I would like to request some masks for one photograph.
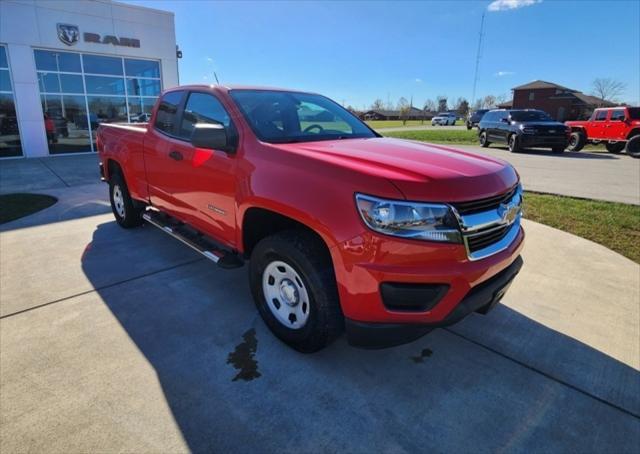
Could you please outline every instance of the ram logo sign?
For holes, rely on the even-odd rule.
[[[57,34],[59,39],[66,45],[71,46],[77,43],[80,35],[78,26],[74,25],[67,24],[61,23],[57,23]]]

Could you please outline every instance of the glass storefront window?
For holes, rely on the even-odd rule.
[[[34,50],[36,59],[41,100],[49,150],[51,154],[62,153],[95,151],[95,133],[100,123],[119,122],[147,122],[157,97],[162,89],[159,62],[80,53]]]
[[[81,73],[80,55],[76,53],[53,51],[35,50],[35,61],[37,70],[46,71],[56,71]]]
[[[127,81],[127,91],[128,95],[143,96],[158,96],[161,90],[160,85],[160,80],[151,79],[147,79],[129,78]]]
[[[77,151],[86,151],[90,150],[90,134],[86,111],[85,97],[82,95],[42,95],[41,98],[45,121],[45,126],[50,153],[54,154],[59,153],[65,153]]]
[[[124,80],[125,79],[105,76],[90,76],[85,76],[86,90],[88,94],[97,94],[120,95],[125,95]]]
[[[12,87],[8,60],[5,47],[0,45],[0,157],[22,156],[22,149]]]
[[[115,57],[109,57],[84,54],[83,59],[84,73],[115,75],[123,75],[122,59]]]
[[[160,70],[158,62],[156,61],[141,60],[125,59],[125,71],[127,76],[141,77],[146,78],[160,78]]]

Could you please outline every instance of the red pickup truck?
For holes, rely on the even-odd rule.
[[[589,120],[583,121],[569,121],[564,123],[572,129],[568,149],[572,151],[579,151],[588,143],[594,143],[605,142],[606,149],[610,152],[616,154],[626,149],[627,154],[636,158],[640,157],[640,107],[617,107],[613,108],[601,108],[594,111]]]
[[[436,327],[454,323],[472,312],[487,313],[501,298],[522,265],[523,232],[521,222],[522,189],[515,169],[503,161],[441,146],[382,137],[352,114],[322,95],[293,91],[245,87],[183,86],[162,93],[147,124],[102,124],[96,134],[102,178],[108,182],[112,209],[117,222],[126,229],[147,222],[177,238],[223,268],[240,267],[248,260],[249,283],[260,315],[275,335],[298,351],[311,352],[324,348],[345,329],[350,344],[377,349],[414,340]]]

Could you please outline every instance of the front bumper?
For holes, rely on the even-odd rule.
[[[556,147],[562,146],[566,148],[568,145],[568,137],[564,136],[545,136],[522,134],[520,138],[521,145],[527,147]]]
[[[349,340],[355,345],[377,347],[395,345],[417,338],[435,327],[453,323],[489,302],[482,298],[480,303],[462,302],[478,288],[505,270],[519,268],[515,263],[520,261],[519,256],[523,247],[524,231],[519,226],[516,237],[508,247],[488,257],[477,260],[470,260],[465,245],[401,239],[377,234],[369,231],[331,248],[342,311],[347,321]],[[430,296],[423,305],[419,303],[420,297],[409,299],[412,307],[402,307],[397,304],[390,304],[383,290],[386,283],[399,284],[395,287],[410,292],[417,288],[429,288]],[[379,341],[361,341],[372,336],[359,334],[366,329],[378,333]],[[439,291],[442,287],[446,288],[444,292]]]
[[[473,312],[478,312],[484,314],[488,313],[502,298],[513,280],[519,272],[523,264],[523,259],[519,255],[514,262],[495,276],[471,289],[455,308],[442,321],[425,324],[407,324],[369,323],[346,319],[346,330],[348,342],[354,346],[365,348],[384,348],[394,346],[413,341],[423,336],[435,328],[454,324]]]

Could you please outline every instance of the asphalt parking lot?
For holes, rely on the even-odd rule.
[[[116,226],[106,201],[106,185],[64,180],[67,175],[82,175],[70,165],[90,158],[48,163],[65,184],[41,191],[58,196],[60,202],[45,211],[0,227],[0,442],[4,451],[65,452],[302,451],[507,451],[635,452],[640,441],[640,266],[605,248],[551,228],[526,222],[528,241],[524,252],[525,268],[501,304],[487,316],[474,315],[454,327],[437,330],[412,344],[380,351],[355,350],[342,339],[316,355],[300,355],[274,339],[257,315],[247,285],[246,269],[223,271],[150,226],[126,231]]]

